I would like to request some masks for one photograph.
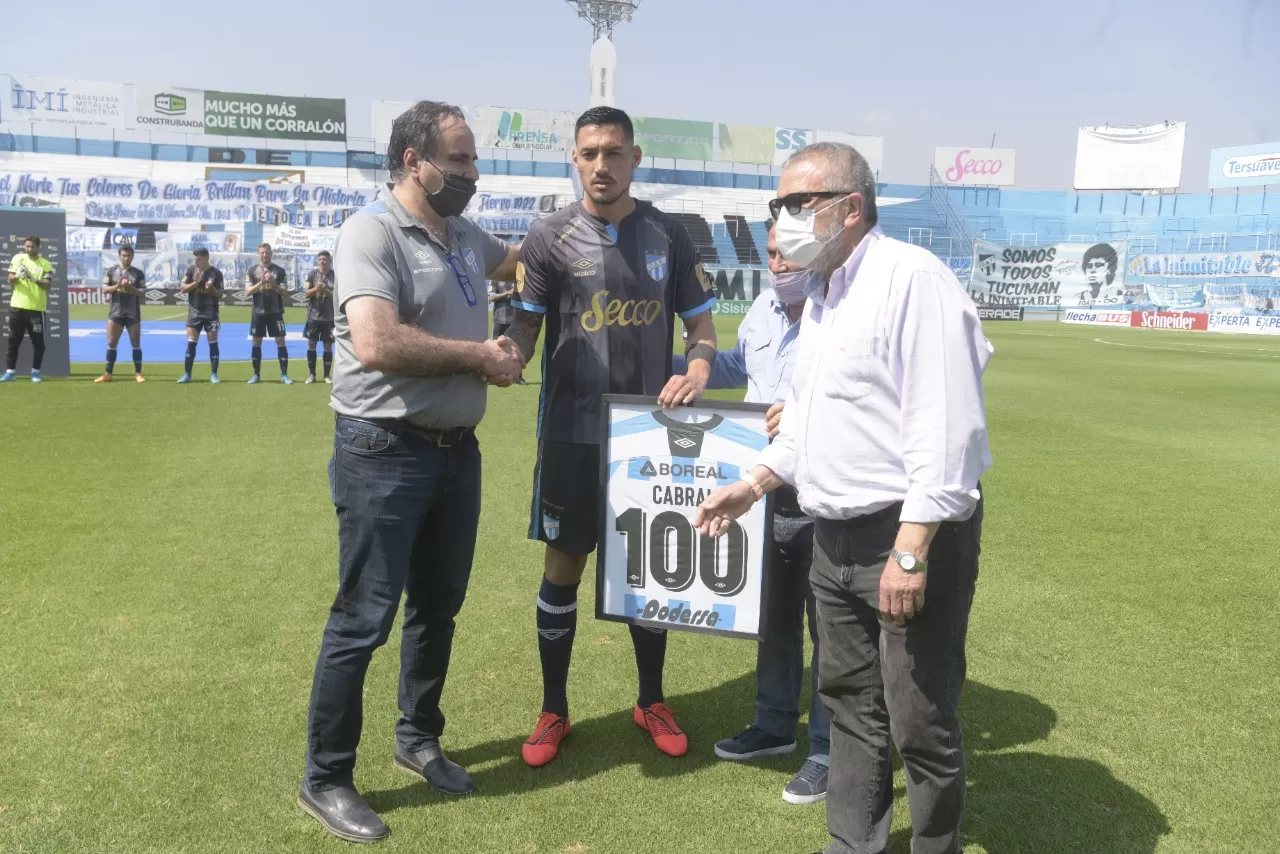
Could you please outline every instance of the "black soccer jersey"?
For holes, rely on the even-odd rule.
[[[219,298],[212,293],[202,289],[195,289],[188,294],[188,322],[199,321],[215,321],[219,319],[220,305]],[[194,266],[189,267],[183,279],[185,285],[198,280],[204,285],[211,285],[220,291],[223,290],[224,278],[221,271],[211,266],[202,273]]]
[[[309,299],[307,322],[334,323],[334,312],[332,292],[335,280],[334,272],[331,270],[323,277],[329,290]],[[314,288],[321,279],[322,275],[318,268],[310,272],[307,277],[307,290]]]
[[[108,318],[112,320],[125,320],[136,321],[140,319],[140,297],[134,294],[118,291],[112,294]],[[141,270],[132,266],[125,271],[118,264],[113,266],[105,273],[104,286],[117,286],[121,284],[128,284],[135,288],[145,289],[145,275]]]
[[[267,317],[283,317],[284,311],[283,295],[276,291],[258,291],[252,298],[253,302],[252,316],[256,318]],[[285,286],[287,282],[287,272],[279,265],[273,263],[266,266],[259,264],[253,266],[248,273],[249,283],[255,285],[261,283],[264,279],[265,274],[270,271],[272,275],[272,284],[279,286]]]
[[[702,269],[689,233],[678,221],[643,201],[637,201],[635,210],[617,228],[587,212],[580,201],[537,221],[524,241],[517,277],[516,308],[547,314],[538,436],[551,441],[598,444],[601,438],[601,394],[657,395],[671,376],[676,313],[686,319],[711,309],[715,302],[710,279]]]

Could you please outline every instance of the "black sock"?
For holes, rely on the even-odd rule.
[[[316,350],[310,347],[307,351],[307,360],[309,375],[314,376],[316,372]]]
[[[139,348],[134,348],[132,351],[132,356],[135,368],[135,374],[141,374],[142,372],[143,350]]]
[[[288,372],[288,368],[289,358],[287,350],[287,345],[278,345],[278,358],[281,370],[281,377],[286,376]]]
[[[566,586],[555,585],[544,577],[538,596],[536,620],[544,689],[543,711],[567,716],[567,680],[577,622],[577,584]]]
[[[211,372],[216,374],[218,370],[220,357],[219,343],[212,342],[208,344],[211,368]]]
[[[117,357],[117,349],[113,348],[108,348],[106,351],[105,372],[108,376],[112,374]]]
[[[323,363],[324,377],[328,379],[331,375],[331,369],[333,358],[332,348],[327,346],[323,354]]]
[[[252,346],[251,351],[252,370],[254,376],[258,376],[260,373],[261,358],[262,350],[261,346]]]
[[[184,373],[190,376],[196,354],[197,344],[195,341],[188,341],[184,361]]]
[[[664,700],[662,683],[667,637],[667,629],[654,630],[636,625],[630,625],[630,632],[633,643],[639,678],[639,693],[637,705],[645,707]]]

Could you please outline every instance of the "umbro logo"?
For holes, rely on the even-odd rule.
[[[687,449],[694,446],[697,442],[687,437],[682,437],[675,440],[674,444],[682,448]]]
[[[592,259],[581,258],[573,262],[569,265],[575,270],[573,277],[584,277],[597,275],[598,271],[596,261]]]

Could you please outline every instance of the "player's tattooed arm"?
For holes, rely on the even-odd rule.
[[[525,364],[529,362],[532,357],[536,343],[540,334],[543,322],[542,314],[517,308],[514,321],[506,331],[505,336],[515,343]]]

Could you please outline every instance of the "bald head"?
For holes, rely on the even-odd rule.
[[[875,196],[876,185],[875,178],[865,158],[853,147],[843,143],[833,142],[819,142],[806,146],[793,154],[784,162],[783,173],[797,168],[819,175],[823,190],[857,192],[863,198],[863,218],[867,228],[873,228],[878,220]]]

